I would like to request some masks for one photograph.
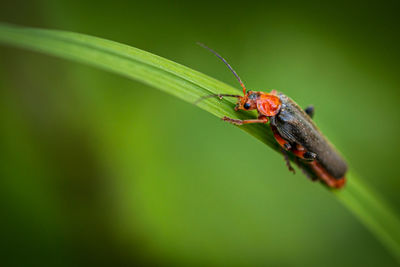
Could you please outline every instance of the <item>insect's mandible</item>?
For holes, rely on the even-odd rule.
[[[229,94],[220,94],[210,95],[200,98],[197,102],[209,97],[217,97],[221,99],[224,97],[234,97],[238,99],[235,110],[258,110],[258,117],[255,119],[242,120],[230,118],[225,116],[221,119],[236,125],[240,125],[254,123],[269,123],[277,142],[280,146],[289,170],[295,173],[295,171],[291,165],[288,157],[289,153],[294,154],[294,162],[313,180],[320,180],[329,187],[334,188],[342,188],[345,184],[346,180],[344,175],[347,171],[347,165],[340,155],[321,133],[312,120],[314,109],[311,105],[303,111],[292,99],[281,93],[278,94],[274,89],[269,93],[258,91],[248,91],[239,76],[226,60],[216,52],[203,44],[197,43],[201,46],[209,50],[222,60],[235,76],[243,89],[243,95]]]

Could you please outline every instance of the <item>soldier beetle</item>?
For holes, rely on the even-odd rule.
[[[225,59],[216,52],[203,44],[197,43],[201,46],[209,50],[225,63],[225,64],[235,76],[243,89],[243,96],[231,94],[219,94],[202,97],[199,101],[211,97],[234,97],[238,99],[235,110],[257,110],[259,116],[255,119],[242,120],[230,118],[225,116],[221,119],[236,125],[241,125],[255,123],[269,124],[272,130],[274,136],[281,149],[288,167],[290,171],[295,172],[290,163],[288,153],[294,154],[294,160],[300,168],[314,180],[319,180],[331,188],[340,188],[344,186],[346,181],[345,175],[347,171],[347,164],[340,155],[330,143],[322,134],[315,124],[312,119],[314,108],[310,106],[303,110],[291,99],[282,93],[277,93],[274,89],[269,93],[258,91],[247,90],[244,84],[236,72]]]

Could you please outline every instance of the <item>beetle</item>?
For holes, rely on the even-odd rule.
[[[275,139],[279,145],[284,156],[287,165],[290,171],[295,172],[289,161],[289,154],[294,155],[294,162],[313,180],[319,180],[331,188],[340,188],[344,186],[346,182],[345,175],[348,167],[344,160],[329,141],[325,138],[312,120],[314,109],[311,105],[303,110],[290,98],[284,94],[273,90],[269,93],[260,91],[248,91],[239,76],[226,60],[216,52],[203,44],[197,43],[201,46],[209,50],[222,60],[235,76],[243,90],[243,96],[231,94],[218,94],[205,96],[198,100],[198,101],[211,97],[217,97],[221,99],[224,97],[236,97],[238,100],[234,110],[256,110],[259,116],[255,119],[241,120],[235,119],[224,116],[222,120],[237,125],[241,125],[255,123],[269,124],[273,133]]]

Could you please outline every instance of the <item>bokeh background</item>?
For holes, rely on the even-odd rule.
[[[396,266],[396,261],[365,227],[323,187],[306,179],[301,173],[289,174],[281,156],[245,133],[194,106],[142,84],[80,64],[0,45],[0,253],[2,266],[150,265],[171,266]],[[67,30],[98,36],[134,46],[183,64],[238,87],[232,74],[211,54],[194,44],[199,40],[218,51],[231,62],[251,90],[281,90],[304,106],[314,103],[316,110],[315,120],[322,130],[346,157],[354,171],[368,184],[377,190],[396,211],[400,212],[398,156],[400,146],[399,111],[400,61],[399,10],[397,1],[333,1],[324,3],[296,1],[143,1],[1,0],[0,20],[21,25]]]

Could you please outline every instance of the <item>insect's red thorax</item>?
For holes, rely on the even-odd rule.
[[[257,99],[257,108],[259,112],[263,115],[270,117],[270,116],[274,116],[278,114],[281,107],[281,102],[278,96],[277,96],[273,94],[264,93],[260,95],[259,99]]]

